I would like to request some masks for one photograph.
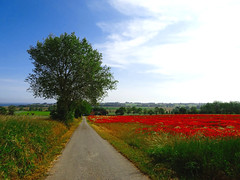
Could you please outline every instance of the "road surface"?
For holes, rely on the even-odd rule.
[[[124,157],[113,148],[107,141],[102,139],[87,123],[85,117],[84,117],[82,122],[78,128],[77,128],[62,154],[53,167],[49,173],[49,175],[46,180],[107,180],[145,180],[149,177],[143,176],[137,168]]]

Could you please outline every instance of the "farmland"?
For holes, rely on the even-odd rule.
[[[102,137],[106,139],[117,149],[129,159],[140,169],[154,179],[230,179],[240,179],[240,115],[203,115],[164,115],[142,116],[89,116],[89,120],[94,128]]]

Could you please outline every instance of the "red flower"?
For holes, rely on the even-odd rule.
[[[89,116],[89,120],[95,123],[139,123],[144,125],[148,125],[151,127],[139,129],[136,130],[137,133],[144,132],[148,133],[151,132],[164,132],[172,134],[180,134],[188,136],[192,136],[201,135],[209,137],[219,137],[236,136],[240,136],[240,115],[216,115],[197,114],[193,115],[154,115],[148,116],[150,115],[140,116]]]

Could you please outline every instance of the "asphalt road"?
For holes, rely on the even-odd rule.
[[[62,154],[54,166],[51,170],[48,177],[45,179],[50,180],[114,180],[145,180],[149,177],[144,176],[135,166],[119,153],[105,140],[104,140],[89,126],[84,116],[83,121],[74,133],[71,139],[64,150]]]

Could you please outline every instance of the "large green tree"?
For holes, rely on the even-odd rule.
[[[79,102],[86,101],[92,104],[96,103],[107,94],[107,90],[115,89],[117,82],[110,71],[110,67],[104,66],[102,64],[102,54],[92,48],[91,44],[85,39],[79,39],[74,33],[70,34],[64,33],[58,37],[56,36],[50,35],[42,42],[37,42],[36,46],[32,46],[27,51],[29,54],[34,66],[33,73],[30,73],[26,80],[30,85],[29,91],[30,89],[36,97],[42,97],[46,99],[57,99],[57,118],[67,123],[73,119],[75,109]]]

